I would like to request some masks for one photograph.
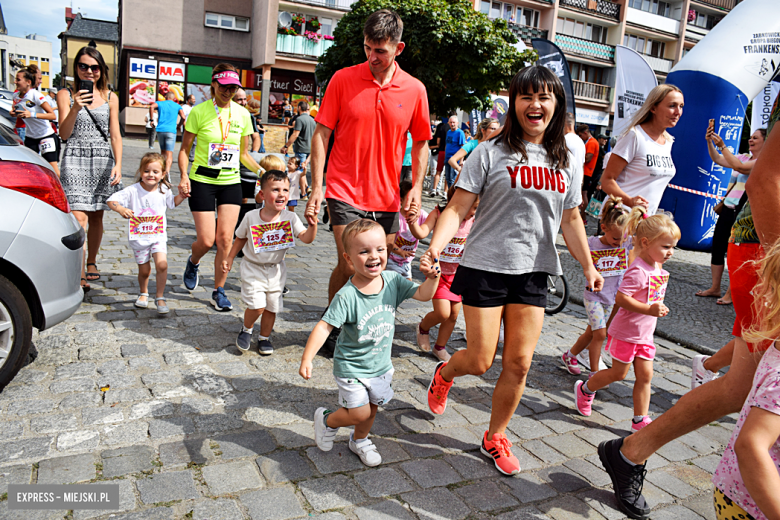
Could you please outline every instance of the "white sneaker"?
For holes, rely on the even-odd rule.
[[[692,366],[691,387],[692,390],[706,383],[718,378],[721,375],[717,372],[712,372],[703,367],[704,362],[711,356],[702,355],[698,355],[693,358]]]
[[[590,363],[589,358],[589,352],[586,348],[576,356],[578,363],[587,370],[591,371]],[[603,359],[600,358],[598,370],[605,370],[608,368]]]
[[[334,440],[338,431],[338,428],[331,428],[326,426],[324,416],[331,412],[322,406],[315,411],[314,417],[315,440],[319,449],[326,452],[330,451],[332,449]]]
[[[353,439],[353,433],[350,433],[349,447],[351,451],[359,456],[364,465],[371,467],[377,466],[381,464],[382,460],[381,456],[378,452],[376,447],[370,439],[366,438],[356,442]]]

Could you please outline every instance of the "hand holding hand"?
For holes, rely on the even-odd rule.
[[[299,370],[299,375],[306,380],[308,380],[311,378],[313,369],[311,361],[302,361]]]
[[[669,314],[669,309],[662,303],[655,303],[650,306],[650,315],[657,317],[663,317]]]
[[[640,196],[636,196],[628,200],[629,204],[629,206],[633,208],[634,207],[641,206],[645,208],[646,211],[650,203],[644,197]]]
[[[323,198],[322,189],[313,189],[306,206],[305,215],[309,225],[315,225],[317,221],[317,216],[318,216]]]
[[[180,184],[178,185],[178,189],[180,194],[185,197],[191,197],[190,187],[190,183],[189,179],[187,175],[182,175],[180,180]]]
[[[430,257],[426,256],[423,256],[420,261],[420,271],[429,279],[434,279],[440,277],[440,268],[438,264],[438,260],[431,261]]]
[[[222,261],[222,269],[223,273],[229,273],[232,268],[233,260],[231,259],[227,259]]]

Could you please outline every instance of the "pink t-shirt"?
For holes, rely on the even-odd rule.
[[[416,252],[419,242],[411,233],[407,221],[399,211],[398,215],[399,221],[399,231],[397,232],[394,245],[405,251]],[[410,256],[405,258],[390,252],[390,257],[395,262],[400,265],[413,262],[414,256]],[[418,219],[418,225],[422,225],[428,217],[428,213],[421,209]]]
[[[618,291],[643,303],[662,303],[664,298],[669,277],[669,273],[663,269],[652,266],[637,256],[626,272]],[[627,311],[621,307],[608,329],[609,335],[624,342],[647,345],[653,345],[653,335],[657,321],[657,317]]]
[[[756,370],[751,391],[745,402],[730,440],[712,479],[713,484],[748,513],[758,520],[767,519],[757,506],[746,488],[740,473],[737,457],[734,451],[734,444],[749,413],[753,407],[762,409],[780,416],[780,352],[774,344],[764,355]],[[780,437],[770,448],[769,454],[780,474]]]
[[[470,217],[472,218],[463,220],[453,238],[454,239],[466,239],[470,232],[474,222],[474,217]],[[453,262],[447,262],[440,260],[441,273],[445,275],[453,275],[457,270],[459,263]],[[433,210],[440,214],[438,207]],[[465,242],[462,247],[465,251]]]

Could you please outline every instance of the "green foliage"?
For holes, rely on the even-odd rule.
[[[335,44],[321,58],[317,70],[317,80],[324,84],[338,70],[366,61],[363,45],[363,26],[366,18],[375,11],[384,8],[392,9],[400,15],[404,23],[403,42],[407,45],[397,60],[402,69],[421,81],[427,89],[430,112],[438,114],[446,114],[455,110],[488,109],[490,105],[490,94],[507,88],[513,76],[529,62],[535,62],[538,57],[535,51],[527,50],[520,54],[514,47],[517,39],[504,20],[490,20],[483,14],[476,11],[472,0],[360,0],[352,5],[352,10],[341,19],[334,33]]]

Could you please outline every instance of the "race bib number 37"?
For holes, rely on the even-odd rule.
[[[603,277],[618,276],[624,273],[627,268],[627,253],[625,248],[614,248],[610,249],[596,250],[591,251],[591,257],[594,265],[598,271]]]
[[[444,248],[440,255],[440,261],[459,264],[465,248],[466,242],[466,238],[453,238]]]
[[[295,246],[292,228],[290,221],[284,221],[267,224],[262,224],[250,227],[253,246],[255,253],[268,252],[290,248]]]
[[[164,233],[164,220],[162,215],[155,215],[153,216],[134,216],[129,219],[129,236],[130,240],[138,240],[146,238],[150,238]]]
[[[240,148],[238,145],[234,145],[218,143],[209,143],[209,150],[208,160],[210,168],[233,169],[239,168],[240,156]]]
[[[649,280],[648,301],[649,304],[658,303],[662,303],[664,299],[669,279],[669,274],[664,275],[651,275]]]

